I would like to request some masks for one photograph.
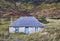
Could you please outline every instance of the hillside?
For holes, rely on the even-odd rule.
[[[3,16],[1,17],[6,17],[7,15],[7,17],[11,15],[16,16],[14,17],[19,16],[17,17],[24,15],[24,14],[27,15],[32,15],[36,17],[40,17],[44,16],[48,18],[50,17],[59,18],[60,18],[60,0],[31,0],[33,1],[29,0],[31,1],[25,0],[16,0],[18,1],[14,0],[13,1],[11,0],[0,0],[0,17]]]

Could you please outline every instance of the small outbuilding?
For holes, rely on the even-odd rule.
[[[27,17],[29,16],[23,16],[25,17],[21,17],[19,18],[15,21],[9,26],[9,33],[21,33],[22,32],[26,34],[33,33],[40,31],[42,31],[44,29],[44,25],[35,18],[36,17],[31,16]]]

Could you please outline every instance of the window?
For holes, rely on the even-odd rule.
[[[38,26],[38,31],[42,32],[43,30],[43,28],[39,27]]]
[[[25,27],[19,27],[19,32],[24,32],[25,31]]]
[[[29,33],[34,33],[35,31],[35,27],[29,27]]]
[[[13,27],[9,27],[9,33],[15,33],[15,28]]]

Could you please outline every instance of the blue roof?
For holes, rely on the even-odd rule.
[[[19,18],[9,26],[27,26],[25,27],[30,26],[39,27],[44,25],[40,22],[34,17],[28,17],[24,16],[26,17],[21,17]]]

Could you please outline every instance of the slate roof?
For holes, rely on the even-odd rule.
[[[21,17],[19,18],[10,25],[11,26],[22,26],[26,27],[30,26],[39,27],[44,25],[36,19],[36,18],[32,16],[33,17],[28,17],[24,16],[26,17]]]

